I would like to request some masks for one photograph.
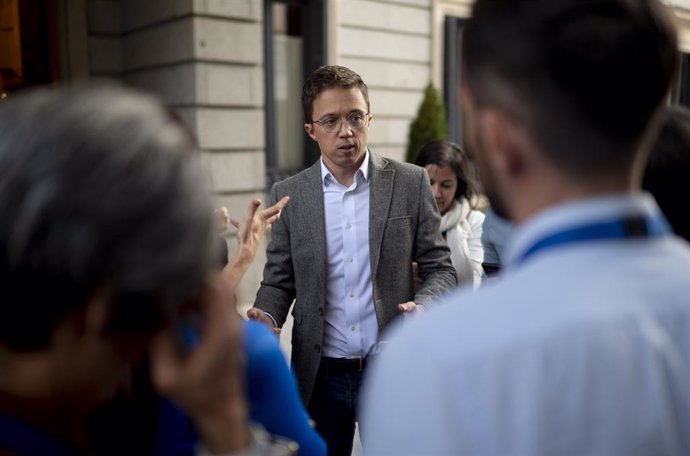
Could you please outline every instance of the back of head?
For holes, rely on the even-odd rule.
[[[370,110],[368,91],[367,87],[360,75],[348,68],[336,65],[327,65],[318,68],[311,73],[305,81],[302,93],[302,101],[304,118],[306,123],[312,122],[313,107],[314,102],[322,91],[334,89],[347,89],[356,88],[360,90],[367,105],[367,110]]]
[[[665,111],[661,131],[649,157],[643,180],[643,188],[652,193],[676,233],[690,242],[690,214],[688,214],[684,191],[690,178],[690,110],[683,107],[676,106],[669,108]]]
[[[667,12],[656,0],[477,0],[473,8],[473,17],[464,33],[463,50],[465,83],[479,106],[490,105],[500,108],[525,128],[544,155],[553,165],[572,176],[589,178],[628,173],[644,141],[652,134],[649,126],[668,90],[674,75],[676,62],[676,34]]]
[[[104,290],[111,299],[109,330],[117,332],[149,331],[159,325],[162,314],[199,293],[213,259],[215,245],[210,216],[211,204],[202,185],[198,160],[188,139],[160,105],[145,95],[114,88],[73,88],[60,90],[43,90],[18,96],[0,104],[0,286],[4,295],[0,309],[0,345],[15,350],[37,350],[46,347],[57,324],[73,311],[82,307],[97,290]]]

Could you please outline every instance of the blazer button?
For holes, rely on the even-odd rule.
[[[319,310],[319,316],[323,316],[324,315],[324,311],[323,307],[320,307]]]
[[[314,350],[316,353],[320,353],[321,349],[320,345],[316,344],[314,346]]]

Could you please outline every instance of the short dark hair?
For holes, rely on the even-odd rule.
[[[687,212],[686,190],[690,179],[690,109],[678,106],[668,108],[665,112],[662,127],[657,141],[652,149],[645,172],[642,186],[654,196],[661,209],[678,235],[690,241],[690,218]]]
[[[440,167],[447,166],[453,171],[457,179],[458,183],[454,197],[455,200],[460,201],[464,196],[471,205],[475,203],[478,192],[477,180],[475,176],[475,168],[468,155],[461,147],[454,143],[443,140],[437,140],[429,142],[422,146],[417,155],[415,160],[415,164],[422,167],[432,164]]]
[[[360,90],[367,105],[367,110],[370,110],[369,96],[367,87],[360,75],[348,68],[336,65],[328,65],[320,67],[312,72],[308,77],[303,85],[302,100],[304,118],[306,123],[312,122],[313,106],[315,100],[322,91],[338,88],[349,89],[354,87]]]
[[[0,102],[0,287],[4,296],[0,309],[0,344],[15,350],[40,350],[49,344],[53,331],[68,314],[85,306],[93,294],[102,288],[110,299],[108,330],[115,334],[150,333],[176,308],[200,293],[215,258],[216,238],[211,224],[212,204],[203,185],[199,159],[184,132],[170,119],[161,105],[146,95],[119,88],[80,88],[42,89]]]
[[[562,170],[578,177],[618,175],[629,170],[643,144],[647,145],[655,129],[650,127],[674,77],[677,58],[675,29],[663,6],[656,0],[477,0],[473,7],[473,15],[463,35],[464,80],[477,104],[498,106],[523,125],[549,160]]]

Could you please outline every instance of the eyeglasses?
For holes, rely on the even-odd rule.
[[[312,122],[312,124],[317,123],[328,133],[333,133],[340,130],[342,123],[342,118],[334,115],[329,115]],[[346,118],[347,123],[352,130],[359,130],[363,128],[370,113],[360,111],[356,111],[349,114]]]

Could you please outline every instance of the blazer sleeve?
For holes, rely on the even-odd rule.
[[[427,172],[423,168],[419,184],[419,204],[417,226],[413,256],[413,261],[417,262],[419,275],[423,283],[415,295],[415,304],[426,304],[457,286],[456,274],[450,258],[450,251],[440,232],[440,224],[441,218],[438,212]]]
[[[289,220],[289,203],[283,210],[279,219],[271,226],[271,240],[267,248],[267,259],[264,269],[262,282],[256,296],[254,307],[271,314],[278,326],[282,327],[287,317],[289,309],[295,297],[295,282],[290,243]],[[274,184],[271,191],[270,205],[274,205],[279,199],[278,184]]]

